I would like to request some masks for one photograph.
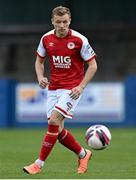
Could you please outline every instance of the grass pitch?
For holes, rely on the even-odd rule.
[[[0,130],[0,179],[54,179],[116,179],[136,179],[136,129],[132,128],[128,129],[114,128],[115,129],[111,129],[112,138],[111,145],[107,149],[99,151],[93,151],[93,156],[89,164],[89,168],[87,173],[80,175],[76,174],[77,163],[77,159],[76,155],[65,148],[57,142],[57,143],[51,154],[47,160],[40,174],[34,175],[25,174],[22,170],[23,166],[27,165],[31,163],[36,159],[39,152],[44,133],[47,130],[35,129],[34,130],[30,129],[25,130],[23,129],[14,129]],[[84,128],[78,129],[71,128],[73,129],[69,129],[80,143],[85,147],[88,148],[85,142],[84,138],[85,130]]]

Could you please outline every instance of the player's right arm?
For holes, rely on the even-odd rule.
[[[44,61],[46,61],[42,59],[44,58],[41,58],[37,55],[35,63],[35,69],[37,77],[37,78],[39,85],[42,89],[46,88],[49,83],[47,77],[44,76]]]

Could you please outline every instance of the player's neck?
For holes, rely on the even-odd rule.
[[[56,31],[55,30],[55,35],[60,38],[64,38],[65,37],[69,34],[69,28],[68,31],[67,31],[64,33],[60,33]]]

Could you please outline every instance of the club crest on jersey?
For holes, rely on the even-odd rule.
[[[54,43],[53,42],[49,42],[49,46],[54,46]]]
[[[68,49],[74,49],[75,45],[73,42],[69,42],[67,45]]]

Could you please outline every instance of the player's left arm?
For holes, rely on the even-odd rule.
[[[94,57],[91,61],[87,62],[88,66],[86,71],[85,74],[84,78],[83,79],[79,85],[80,86],[75,87],[71,90],[70,97],[74,99],[78,99],[80,95],[80,93],[81,95],[84,89],[87,85],[92,79],[97,70],[97,64],[95,59]]]
[[[97,64],[95,58],[91,60],[92,61],[87,62],[88,66],[87,70],[86,70],[84,78],[80,84],[79,86],[80,86],[83,90],[86,86],[92,79],[97,70]]]

